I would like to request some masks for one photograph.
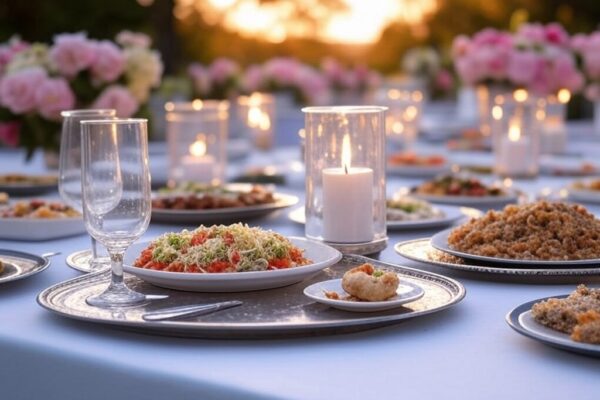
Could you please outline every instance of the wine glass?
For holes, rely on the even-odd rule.
[[[101,294],[89,297],[86,301],[90,305],[105,308],[132,306],[142,303],[147,299],[145,295],[131,290],[126,285],[123,279],[123,259],[126,249],[146,231],[149,224],[151,213],[151,189],[148,162],[147,133],[147,119],[111,119],[109,120],[87,120],[81,122],[82,132],[82,186],[84,219],[88,233],[106,247],[110,256],[111,266],[111,281],[107,289]]]
[[[116,110],[112,109],[83,109],[79,110],[71,110],[60,112],[63,118],[60,147],[59,168],[59,176],[58,185],[61,198],[74,209],[83,212],[82,201],[81,178],[81,130],[80,121],[85,120],[95,119],[93,120],[115,118],[116,114]],[[93,236],[91,239],[91,257],[81,260],[79,266],[93,272],[108,267],[110,263],[108,257],[100,257],[98,254],[97,243]]]

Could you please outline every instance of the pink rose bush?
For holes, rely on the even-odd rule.
[[[584,95],[591,101],[595,102],[600,101],[600,31],[596,31],[588,35],[581,34],[573,36],[570,43],[571,47],[578,57],[583,75],[585,88],[584,89]]]
[[[227,58],[217,58],[212,64],[205,66],[199,63],[193,63],[188,66],[188,75],[192,82],[193,93],[195,98],[210,99],[226,99],[236,95],[240,91],[241,68],[235,61]]]
[[[489,28],[476,33],[472,38],[462,35],[455,38],[452,48],[452,55],[457,73],[463,83],[468,85],[489,84],[497,84],[512,88],[525,88],[538,95],[546,95],[554,93],[563,88],[576,92],[582,90],[584,78],[576,63],[576,58],[570,45],[571,39],[561,25],[554,23],[546,25],[532,23],[523,25],[513,34]]]
[[[129,117],[142,112],[152,90],[160,85],[163,69],[159,53],[150,49],[150,38],[143,34],[125,31],[118,34],[116,43],[106,40],[100,41],[89,39],[85,33],[64,33],[55,36],[51,45],[37,43],[29,44],[15,37],[0,46],[0,143],[13,146],[17,144],[27,147],[30,156],[36,147],[56,147],[60,129],[61,111],[70,109],[91,107],[116,109],[118,117]]]
[[[325,78],[332,95],[342,101],[345,99],[360,99],[373,92],[381,84],[381,76],[376,72],[363,65],[358,65],[352,68],[347,68],[332,58],[325,58],[321,64],[321,72]]]

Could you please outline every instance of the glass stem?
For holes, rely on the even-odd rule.
[[[91,242],[92,258],[90,259],[95,260],[98,258],[97,247],[97,240],[92,236],[90,236]]]
[[[111,270],[111,286],[123,286],[123,263],[124,251],[118,251],[110,250]]]

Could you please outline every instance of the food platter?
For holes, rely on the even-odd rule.
[[[55,191],[56,191],[58,187],[57,178],[54,176],[31,176],[32,179],[39,178],[43,181],[37,182],[16,182],[12,183],[2,182],[0,184],[0,192],[5,192],[12,196],[33,196]]]
[[[154,208],[152,211],[152,222],[188,224],[206,224],[230,222],[237,222],[241,220],[264,216],[281,209],[293,206],[298,203],[299,199],[295,196],[281,193],[274,193],[275,202],[271,203],[252,206],[223,208],[214,209],[196,210],[158,209]]]
[[[489,196],[477,196],[455,195],[429,195],[412,192],[411,196],[433,203],[447,204],[452,205],[459,205],[478,208],[482,207],[495,208],[500,208],[512,203],[516,203],[518,199],[517,193],[511,192],[505,195]]]
[[[447,162],[439,165],[426,166],[428,165],[393,165],[388,163],[386,169],[387,173],[392,175],[405,177],[420,178],[427,178],[434,177],[441,174],[449,172],[452,166]]]
[[[0,218],[0,239],[15,240],[38,241],[48,240],[72,236],[86,233],[86,229],[82,217],[69,217],[67,218],[54,218],[50,219],[42,218]]]
[[[421,220],[392,221],[388,219],[386,225],[388,230],[402,230],[421,229],[448,226],[465,217],[475,217],[481,215],[480,211],[472,208],[440,205],[435,208],[437,208],[444,212],[445,216],[441,218],[433,218]],[[288,216],[290,220],[299,224],[305,224],[305,207],[299,207],[290,212]]]
[[[423,289],[417,284],[409,281],[405,281],[399,275],[400,282],[395,296],[384,301],[352,301],[341,299],[331,299],[326,296],[325,292],[345,293],[342,287],[342,279],[336,279],[315,283],[305,288],[303,293],[310,298],[320,303],[328,305],[334,308],[346,311],[359,312],[372,312],[389,310],[420,299],[425,294]]]
[[[49,258],[24,252],[5,249],[0,249],[0,260],[3,264],[2,272],[0,272],[0,284],[12,281],[23,279],[41,272],[47,268],[50,264]]]
[[[448,243],[448,237],[453,228],[451,228],[440,232],[431,237],[431,245],[436,249],[441,251],[458,257],[490,263],[508,265],[527,266],[555,267],[560,268],[564,266],[595,266],[600,267],[600,259],[568,260],[553,261],[547,260],[535,260],[513,259],[477,255],[464,252],[453,249]]]
[[[580,202],[585,203],[600,203],[600,191],[594,190],[579,189],[575,189],[571,187],[567,189],[568,193],[568,199],[572,201]]]
[[[582,343],[572,340],[569,335],[546,327],[536,322],[531,313],[531,309],[534,304],[551,298],[550,297],[527,302],[516,307],[507,314],[506,320],[510,327],[520,334],[538,341],[545,344],[561,349],[586,355],[596,357],[600,357],[600,345],[596,344]],[[568,295],[551,297],[555,298],[564,298]]]
[[[144,249],[148,247],[148,242],[137,243],[130,247],[125,254],[124,261],[124,270],[154,285],[172,289],[180,290],[206,292],[236,292],[269,289],[293,284],[308,278],[325,268],[338,262],[342,256],[337,250],[320,242],[313,241],[303,238],[289,238],[293,245],[305,250],[304,256],[312,261],[311,264],[292,268],[262,271],[223,273],[185,273],[155,270],[133,267],[134,261]]]
[[[359,256],[344,256],[338,263],[323,270],[311,278],[296,284],[272,290],[238,293],[202,293],[184,292],[158,288],[130,274],[125,275],[126,284],[141,293],[168,294],[169,298],[141,306],[124,309],[120,313],[88,306],[85,299],[104,290],[109,279],[109,273],[97,273],[85,275],[52,286],[38,295],[37,301],[43,307],[63,317],[94,323],[105,324],[146,334],[226,339],[241,339],[308,336],[354,332],[395,324],[399,322],[444,310],[460,302],[465,297],[465,289],[459,282],[443,276],[410,268],[385,263]],[[370,313],[352,313],[335,309],[316,302],[302,294],[305,287],[317,282],[339,278],[348,270],[367,261],[377,268],[395,270],[405,280],[416,283],[423,288],[425,294],[421,299],[392,310]],[[228,300],[241,300],[244,305],[196,318],[178,321],[149,322],[143,320],[142,313],[168,307],[219,302]]]
[[[490,264],[475,260],[466,259],[448,254],[431,246],[430,238],[424,238],[397,243],[394,248],[397,253],[406,258],[417,262],[447,269],[465,272],[520,277],[566,277],[597,276],[600,274],[600,264],[593,266],[588,266],[582,265],[563,268],[558,267],[546,268],[542,266],[531,265],[527,266],[516,266],[512,264]]]

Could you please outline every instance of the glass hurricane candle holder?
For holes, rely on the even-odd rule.
[[[305,233],[308,238],[326,242],[344,253],[370,254],[381,250],[387,246],[386,219],[385,148],[385,107],[365,106],[338,106],[334,107],[310,107],[301,109],[305,114],[306,215]]]
[[[377,98],[378,103],[388,108],[386,115],[386,132],[387,136],[391,141],[399,144],[407,150],[411,150],[418,137],[424,100],[423,92],[419,90],[395,89],[386,89],[378,93]]]
[[[167,128],[168,166],[169,185],[175,185],[182,182],[195,182],[216,185],[224,182],[227,159],[226,149],[228,136],[228,118],[229,102],[209,100],[210,101],[195,100],[191,102],[184,102],[176,103],[170,102],[165,104]]]
[[[545,98],[546,103],[545,114],[545,118],[542,125],[540,140],[540,150],[542,154],[560,154],[565,152],[567,144],[567,132],[565,124],[566,114],[566,104],[570,101],[571,95],[567,89],[560,89],[556,95],[550,95]]]
[[[255,92],[249,96],[240,96],[238,99],[238,114],[242,125],[247,132],[247,136],[251,138],[256,148],[263,150],[268,150],[272,148],[274,140],[274,124],[276,115],[275,102],[274,96],[267,94]]]
[[[545,116],[545,100],[526,95],[516,90],[512,95],[499,95],[495,97],[492,113],[494,164],[494,172],[502,177],[515,178],[531,178],[537,176],[539,171],[540,135],[542,126]]]

